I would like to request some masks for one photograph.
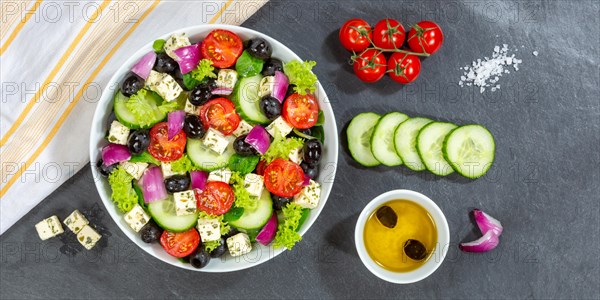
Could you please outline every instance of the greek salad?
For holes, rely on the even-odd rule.
[[[212,31],[202,40],[194,43],[184,34],[175,34],[164,40],[155,40],[152,51],[143,56],[123,79],[114,99],[113,111],[107,125],[107,146],[103,147],[97,166],[101,174],[106,176],[112,191],[111,199],[124,215],[122,220],[147,243],[160,243],[167,253],[197,268],[205,267],[211,259],[228,253],[234,257],[251,252],[254,242],[290,249],[302,239],[298,232],[310,213],[319,204],[321,187],[317,180],[324,139],[323,128],[324,118],[314,94],[318,79],[312,71],[315,61],[284,61],[272,56],[272,47],[263,37],[244,41],[232,31],[218,29]]]

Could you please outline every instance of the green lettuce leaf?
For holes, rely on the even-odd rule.
[[[285,247],[290,251],[296,243],[302,240],[302,238],[297,231],[298,231],[304,212],[303,208],[297,204],[292,202],[287,204],[282,210],[284,218],[283,222],[278,225],[278,229],[274,241],[273,246],[276,248]]]
[[[132,184],[133,178],[125,169],[120,166],[118,166],[108,177],[109,184],[112,190],[111,198],[113,201],[122,212],[129,212],[135,205],[138,201],[138,195],[134,189]]]
[[[156,111],[156,107],[149,102],[144,99],[149,91],[145,89],[141,89],[135,94],[131,95],[131,97],[127,100],[126,105],[127,109],[133,114],[136,120],[140,125],[145,126],[152,125],[151,120],[157,119]]]
[[[189,172],[193,170],[199,170],[199,169],[189,158],[187,154],[184,154],[181,158],[175,161],[171,162],[171,170],[176,173],[185,173]]]
[[[293,60],[284,65],[284,72],[287,76],[289,80],[290,84],[295,85],[294,91],[300,95],[304,95],[308,93],[314,93],[315,89],[316,89],[317,77],[311,70],[317,63],[313,61],[308,61],[302,62],[297,60]]]
[[[244,177],[238,172],[232,172],[232,175],[231,179],[232,183],[232,188],[234,192],[235,201],[234,202],[234,206],[246,209],[251,211],[256,209],[258,206],[258,197],[253,196],[249,194],[244,185]]]
[[[275,138],[268,149],[262,157],[268,164],[276,158],[281,158],[288,159],[291,151],[300,147],[303,146],[303,141],[298,138],[283,138],[277,134]]]
[[[239,76],[244,77],[251,77],[256,75],[261,72],[263,67],[264,61],[251,55],[247,51],[243,51],[242,55],[238,59],[235,66],[237,72]]]
[[[247,174],[252,172],[256,167],[259,162],[260,158],[256,155],[248,156],[243,156],[236,153],[230,157],[228,166],[231,171],[239,172],[243,176]]]
[[[214,72],[214,68],[212,65],[212,61],[208,59],[201,59],[197,67],[189,73],[193,79],[199,82],[203,81],[206,78],[216,78],[217,76]]]
[[[135,162],[140,162],[149,163],[160,166],[161,165],[160,161],[153,157],[148,151],[145,151],[138,155],[132,155],[129,161],[130,162],[134,163]]]

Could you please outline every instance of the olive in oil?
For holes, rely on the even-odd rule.
[[[366,249],[370,257],[379,265],[388,270],[396,272],[407,272],[412,271],[420,267],[430,258],[437,243],[437,231],[435,223],[433,219],[427,210],[411,200],[393,200],[382,205],[390,207],[397,214],[397,224],[392,228],[384,226],[376,216],[377,209],[372,212],[365,225],[364,232],[364,240]],[[423,259],[417,260],[410,258],[405,252],[404,248],[408,240],[415,240],[421,243],[425,246],[427,253]]]

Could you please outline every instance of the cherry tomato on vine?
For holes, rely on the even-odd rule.
[[[350,51],[359,52],[364,50],[369,47],[370,43],[369,39],[372,39],[372,34],[370,25],[364,20],[356,18],[348,20],[341,28],[339,32],[339,37],[340,41],[344,48]]]
[[[375,82],[381,79],[385,74],[387,66],[386,59],[384,55],[381,51],[373,49],[369,49],[354,57],[353,58],[353,67],[355,73],[359,79],[365,82]]]
[[[418,56],[401,53],[397,52],[392,54],[388,61],[388,72],[391,78],[395,81],[402,84],[406,84],[412,82],[417,79],[420,73],[421,64]]]
[[[432,54],[439,50],[443,42],[444,38],[443,33],[440,27],[435,23],[431,21],[421,21],[412,27],[408,34],[408,44],[411,50],[415,52]]]
[[[405,38],[405,30],[402,24],[396,20],[392,19],[383,19],[376,24],[373,31],[373,41],[374,45],[380,48],[389,50],[394,49],[399,49],[403,45]]]

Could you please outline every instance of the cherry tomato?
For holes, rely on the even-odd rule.
[[[402,24],[396,20],[392,19],[383,19],[376,24],[373,31],[373,43],[378,47],[385,49],[399,49],[404,42],[405,38],[405,30]]]
[[[421,68],[421,62],[417,56],[397,52],[392,54],[388,61],[388,72],[391,78],[395,81],[402,84],[406,84],[414,81],[419,76]]]
[[[234,33],[228,30],[216,29],[209,33],[201,44],[201,49],[202,57],[211,60],[216,68],[227,68],[233,66],[236,62],[237,58],[242,54],[243,48],[242,40]]]
[[[162,234],[160,239],[160,243],[167,253],[175,257],[180,258],[186,257],[196,250],[200,242],[200,236],[195,228],[192,228],[187,231],[180,233],[172,232],[165,230]]]
[[[295,163],[281,158],[277,158],[270,163],[266,168],[264,172],[264,179],[265,185],[268,191],[280,197],[291,197],[297,194],[301,191],[304,178],[304,173],[301,167]]]
[[[365,82],[375,82],[379,80],[384,76],[387,66],[386,59],[382,52],[378,50],[372,49],[368,49],[357,56],[353,59],[354,61],[353,65],[354,71],[358,78]]]
[[[439,50],[443,42],[444,38],[443,33],[440,27],[435,23],[431,21],[421,21],[412,27],[408,34],[408,44],[411,50],[415,52],[432,54]]]
[[[168,138],[168,126],[166,122],[161,122],[154,125],[150,131],[150,143],[148,147],[148,150],[151,155],[158,160],[167,162],[177,160],[183,156],[186,144],[186,134],[182,130],[178,133],[170,141]]]
[[[343,47],[350,51],[359,52],[364,50],[369,47],[370,43],[369,39],[372,39],[372,34],[370,25],[364,20],[357,18],[355,19],[351,19],[344,23],[339,32],[339,38],[341,43]]]
[[[207,126],[213,127],[221,132],[225,135],[230,135],[237,128],[241,121],[240,116],[236,113],[234,104],[229,100],[225,98],[215,98],[202,105],[200,112],[200,116],[204,124]]]
[[[197,207],[201,210],[212,215],[221,215],[227,212],[231,207],[234,201],[234,193],[230,186],[227,183],[219,181],[213,181],[206,183],[203,191],[197,190],[195,194],[197,202]]]
[[[255,173],[262,176],[264,173],[265,169],[267,165],[266,161],[264,160],[260,160],[255,169]]]
[[[314,126],[318,120],[319,105],[314,96],[310,94],[302,95],[295,93],[286,98],[283,107],[283,118],[295,128],[306,129]]]

